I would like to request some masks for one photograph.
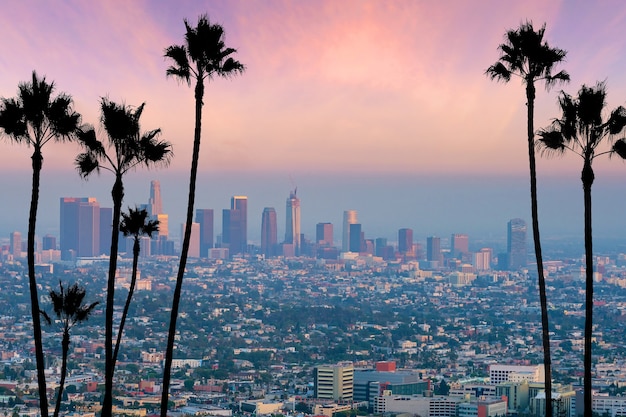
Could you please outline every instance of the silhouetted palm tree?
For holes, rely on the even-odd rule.
[[[51,290],[49,294],[53,307],[54,313],[61,322],[63,335],[62,338],[62,358],[61,375],[54,413],[54,417],[58,417],[63,394],[65,381],[67,372],[67,360],[69,351],[70,339],[70,331],[75,325],[87,320],[92,312],[99,302],[95,302],[88,305],[82,303],[87,291],[76,283],[67,288],[59,281],[60,291]],[[51,319],[45,311],[40,311],[46,321],[51,325]]]
[[[626,159],[626,143],[623,138],[614,142],[609,150],[602,151],[598,149],[602,143],[613,140],[616,135],[622,134],[626,125],[626,109],[620,106],[611,112],[607,120],[602,120],[606,104],[606,84],[599,81],[595,87],[582,86],[575,98],[562,91],[559,101],[562,117],[554,121],[550,127],[539,132],[539,144],[545,152],[561,154],[569,150],[583,158],[583,167],[581,175],[584,195],[584,229],[586,273],[584,359],[584,416],[592,416],[592,382],[591,378],[592,360],[592,345],[593,287],[593,256],[591,188],[595,177],[592,167],[593,160],[599,156],[616,154]]]
[[[552,417],[551,394],[551,361],[546,290],[538,219],[534,127],[534,103],[536,91],[534,82],[543,81],[547,89],[559,82],[569,81],[569,75],[563,71],[553,74],[554,67],[565,59],[566,51],[558,48],[552,48],[544,41],[545,23],[539,30],[535,30],[531,22],[521,23],[518,29],[507,31],[504,43],[499,46],[501,54],[498,62],[488,68],[486,74],[493,80],[508,82],[514,76],[519,77],[526,88],[527,110],[527,135],[530,177],[531,206],[534,246],[537,266],[542,322],[542,336],[544,356],[546,403],[546,417]]]
[[[111,416],[112,396],[112,381],[114,372],[113,355],[113,324],[114,288],[117,263],[121,209],[124,195],[123,176],[129,171],[140,165],[150,167],[154,165],[167,165],[172,157],[171,146],[168,142],[158,140],[160,128],[142,133],[139,121],[144,108],[144,104],[134,109],[129,106],[117,104],[104,97],[101,101],[101,123],[107,139],[105,143],[98,140],[94,129],[90,127],[82,130],[78,137],[86,151],[76,158],[77,169],[82,177],[86,178],[95,171],[102,169],[112,172],[116,178],[112,189],[113,215],[109,271],[108,275],[105,326],[105,390],[101,417]]]
[[[33,147],[32,162],[33,171],[27,243],[27,258],[34,339],[41,413],[42,417],[48,417],[48,406],[46,394],[45,366],[42,343],[39,310],[34,254],[36,224],[39,195],[40,181],[43,159],[42,149],[45,144],[51,141],[61,141],[73,139],[80,122],[80,115],[72,110],[72,98],[68,95],[63,93],[53,96],[55,86],[53,82],[47,83],[44,77],[40,79],[33,70],[31,81],[18,84],[18,97],[6,99],[2,97],[0,107],[0,127],[15,143],[23,143]]]
[[[174,62],[166,71],[167,76],[172,76],[190,85],[192,80],[195,80],[195,118],[194,141],[190,177],[187,213],[179,266],[172,307],[164,369],[161,409],[161,416],[166,417],[176,324],[184,273],[189,249],[194,206],[196,181],[201,137],[201,128],[204,87],[205,80],[210,80],[216,77],[230,77],[243,72],[244,66],[230,56],[237,51],[224,45],[224,29],[219,24],[211,24],[207,16],[203,15],[199,18],[196,27],[191,27],[185,18],[184,22],[186,30],[184,45],[174,45],[165,49],[165,57],[170,59]]]
[[[133,260],[131,281],[128,294],[122,315],[118,331],[117,341],[115,345],[113,356],[112,365],[114,368],[116,363],[124,327],[135,288],[137,274],[138,260],[140,252],[140,237],[145,236],[152,238],[153,234],[158,232],[159,228],[159,220],[149,220],[148,213],[145,209],[129,208],[127,213],[121,212],[122,221],[121,219],[120,230],[125,237],[133,236]]]

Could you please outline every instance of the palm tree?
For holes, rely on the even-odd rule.
[[[592,383],[591,379],[592,351],[593,280],[592,200],[591,191],[595,176],[591,165],[595,158],[602,155],[616,155],[626,159],[626,142],[623,138],[614,142],[609,150],[600,151],[599,148],[602,143],[612,140],[626,129],[626,108],[620,106],[613,110],[606,121],[602,120],[606,104],[606,86],[604,82],[598,82],[595,87],[582,86],[575,98],[563,92],[559,98],[559,104],[563,117],[554,121],[550,127],[539,132],[540,139],[538,145],[549,154],[570,151],[580,156],[584,162],[581,174],[584,197],[584,229],[586,277],[584,354],[584,416],[592,416]]]
[[[66,288],[59,281],[60,291],[51,290],[49,294],[53,307],[54,313],[61,322],[63,334],[62,343],[62,360],[61,375],[54,413],[54,417],[58,417],[64,389],[65,380],[67,372],[67,360],[69,351],[70,339],[70,331],[75,325],[87,320],[92,312],[99,302],[95,302],[88,305],[82,303],[87,292],[85,288],[81,287],[76,283]],[[51,319],[45,311],[41,311],[42,317],[51,325]]]
[[[120,230],[125,237],[133,236],[133,260],[131,281],[128,295],[125,304],[120,323],[112,361],[113,367],[116,364],[124,326],[127,316],[134,291],[136,282],[138,262],[138,258],[140,253],[140,236],[147,236],[152,238],[153,234],[159,231],[159,220],[148,220],[148,213],[145,209],[129,208],[127,213],[121,212],[122,221],[121,219]]]
[[[72,97],[63,93],[54,96],[55,82],[47,83],[45,77],[39,78],[34,70],[31,81],[19,83],[17,98],[2,98],[0,102],[0,127],[15,143],[23,143],[33,147],[32,162],[32,184],[27,243],[27,258],[35,350],[37,370],[41,417],[48,417],[48,405],[46,393],[45,366],[42,343],[39,302],[35,272],[35,235],[41,173],[43,161],[42,147],[50,141],[73,140],[80,122],[80,115],[72,109]]]
[[[535,255],[536,257],[542,321],[542,337],[544,358],[546,405],[546,417],[552,417],[551,394],[551,361],[546,290],[538,219],[534,127],[534,118],[535,82],[543,81],[547,89],[557,83],[569,81],[569,75],[564,71],[553,74],[554,67],[565,59],[566,51],[558,48],[551,48],[548,43],[544,41],[545,23],[539,30],[535,30],[531,22],[521,23],[519,29],[507,31],[504,43],[499,46],[501,55],[498,61],[486,70],[486,74],[493,80],[508,82],[514,76],[519,77],[526,88],[527,112],[527,135],[530,177],[531,209]]]
[[[172,155],[171,146],[168,142],[158,140],[160,128],[142,133],[139,122],[145,103],[136,108],[115,103],[104,97],[101,101],[101,124],[108,140],[104,143],[97,139],[95,131],[92,127],[83,128],[77,137],[86,150],[76,158],[76,164],[80,175],[85,178],[102,169],[112,172],[116,177],[112,188],[113,216],[109,269],[108,275],[105,320],[105,389],[102,412],[103,417],[111,416],[112,396],[112,383],[114,371],[113,352],[113,318],[115,277],[117,262],[121,208],[124,195],[123,176],[129,171],[142,164],[148,167],[155,165],[168,165]]]
[[[165,57],[170,59],[174,62],[166,71],[167,76],[172,76],[191,85],[191,79],[195,79],[195,119],[194,140],[189,187],[187,213],[179,266],[172,307],[164,369],[161,409],[161,416],[166,417],[176,325],[185,268],[189,249],[194,206],[196,181],[200,148],[202,112],[205,80],[210,80],[217,76],[227,78],[243,72],[245,67],[230,56],[237,51],[224,45],[224,31],[221,25],[210,23],[207,15],[201,15],[195,27],[191,27],[185,18],[184,22],[186,29],[185,44],[169,46],[165,51]]]

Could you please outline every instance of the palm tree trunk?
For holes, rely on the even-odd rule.
[[[133,257],[132,274],[130,286],[128,295],[125,304],[119,327],[118,332],[117,339],[114,350],[112,362],[112,366],[115,367],[117,359],[122,336],[125,323],[135,288],[138,265],[138,258],[140,250],[139,238],[136,235],[134,239],[133,252]]]
[[[538,218],[537,186],[534,131],[534,108],[535,90],[534,83],[529,81],[527,84],[527,121],[528,145],[530,176],[531,208],[534,248],[537,267],[541,312],[542,336],[544,364],[546,407],[545,412],[545,417],[552,417],[553,413],[552,406],[551,365],[551,359],[549,329],[549,325],[545,279]]]
[[[40,147],[36,146],[32,158],[33,177],[32,178],[32,190],[29,217],[29,222],[27,242],[27,257],[30,295],[31,301],[31,312],[33,324],[33,330],[38,381],[38,386],[41,416],[48,417],[48,409],[47,392],[45,376],[45,363],[43,351],[39,303],[37,285],[35,271],[35,235],[41,172],[43,159]]]
[[[64,331],[62,345],[62,360],[61,375],[58,394],[57,400],[55,406],[54,417],[58,417],[59,415],[62,398],[66,376],[67,370],[67,359],[69,350],[70,338],[69,334],[69,330],[67,327]]]
[[[584,398],[584,416],[588,417],[592,416],[592,337],[593,326],[592,322],[593,310],[593,272],[592,211],[591,189],[594,179],[594,175],[590,157],[586,156],[581,178],[582,178],[584,195],[584,229],[586,276],[585,303],[585,322],[584,345],[584,378],[583,382]]]
[[[115,278],[116,274],[119,237],[119,228],[120,222],[122,201],[124,196],[124,189],[121,174],[117,173],[115,182],[112,190],[113,210],[112,236],[111,241],[109,271],[107,283],[107,296],[105,332],[105,389],[102,407],[101,417],[111,417],[112,411],[112,395],[114,368],[113,357],[113,319]]]
[[[180,301],[183,280],[190,243],[191,230],[193,218],[197,172],[199,156],[201,136],[201,124],[204,89],[204,85],[202,76],[198,76],[195,91],[195,118],[194,141],[190,178],[186,223],[175,289],[173,298],[167,345],[163,375],[163,381],[161,405],[161,417],[167,417],[167,412],[169,397],[169,388],[171,377],[171,367],[173,356],[174,341],[176,332],[176,325]]]

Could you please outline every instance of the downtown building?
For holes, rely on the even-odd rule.
[[[85,198],[63,197],[60,201],[60,247],[62,260],[74,260],[79,257],[95,257],[110,254],[110,248],[112,225],[112,210],[108,208],[101,208],[96,199],[89,197]]]
[[[261,247],[261,252],[267,259],[278,255],[277,226],[277,217],[275,209],[272,207],[265,207],[262,214]]]
[[[509,221],[507,225],[507,248],[508,270],[515,270],[527,266],[527,245],[526,241],[527,229],[526,223],[523,219],[516,218]]]
[[[230,257],[237,254],[243,254],[247,252],[247,196],[233,196],[231,199],[231,208],[222,210],[222,246],[228,248]]]
[[[297,193],[297,189],[291,192],[289,197],[286,201],[286,217],[285,238],[283,248],[283,255],[287,257],[288,255],[295,256],[301,256],[301,241],[300,208],[300,201],[296,194]]]

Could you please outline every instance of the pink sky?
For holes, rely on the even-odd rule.
[[[507,28],[517,27],[522,20],[531,19],[537,27],[546,21],[548,42],[569,51],[564,66],[573,80],[564,90],[574,94],[581,85],[607,79],[611,107],[626,103],[626,47],[623,32],[626,22],[626,4],[620,1],[587,2],[417,1],[176,1],[38,2],[4,2],[0,7],[0,26],[4,35],[0,47],[0,96],[15,96],[17,83],[27,79],[33,69],[55,81],[59,91],[70,93],[87,123],[97,123],[98,98],[102,96],[135,105],[147,101],[143,119],[144,129],[163,128],[163,137],[174,144],[175,158],[170,169],[186,172],[190,160],[193,125],[193,90],[165,77],[164,47],[183,42],[183,17],[195,22],[199,14],[207,12],[211,20],[225,26],[227,45],[238,49],[237,58],[248,68],[244,75],[228,80],[214,80],[206,90],[201,170],[329,172],[467,173],[524,174],[527,170],[524,91],[518,79],[506,85],[489,81],[483,71],[499,57],[497,48]],[[71,144],[46,148],[44,169],[60,168],[70,170],[77,148]],[[543,127],[557,114],[556,91],[538,90],[536,127]],[[28,165],[29,150],[4,144],[0,164],[5,170]],[[580,162],[571,157],[561,160],[541,160],[539,170],[557,173],[578,172]],[[608,171],[623,172],[623,163],[601,163]]]

